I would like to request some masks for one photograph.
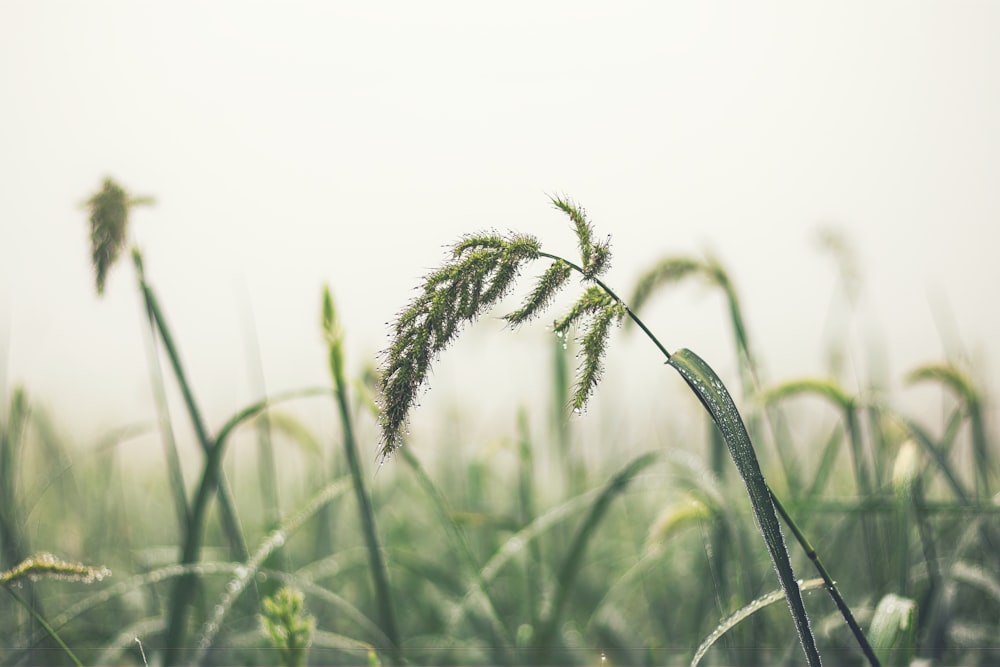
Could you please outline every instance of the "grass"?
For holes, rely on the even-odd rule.
[[[545,253],[530,236],[486,233],[462,238],[398,318],[379,376],[367,368],[355,379],[345,369],[342,328],[329,289],[318,303],[331,386],[263,398],[237,410],[217,428],[204,422],[169,325],[137,248],[130,248],[148,325],[154,397],[171,381],[182,389],[184,421],[160,400],[154,434],[163,444],[163,465],[136,469],[120,463],[120,449],[150,430],[128,425],[95,445],[66,439],[25,388],[11,388],[0,412],[0,664],[438,664],[710,665],[793,664],[823,656],[825,664],[995,664],[1000,658],[1000,510],[994,497],[998,472],[987,397],[969,368],[949,361],[928,363],[905,375],[908,382],[938,385],[945,418],[941,427],[898,411],[884,390],[847,391],[835,377],[765,382],[733,279],[716,259],[669,257],[641,274],[627,303],[602,281],[612,255],[578,206],[556,200],[577,238],[581,257],[572,261]],[[546,265],[507,322],[526,327],[578,276],[582,295],[553,323],[552,366],[524,382],[549,382],[552,400],[542,406],[510,406],[509,428],[499,427],[491,449],[453,430],[446,456],[429,463],[434,443],[408,438],[405,423],[438,355],[480,315],[501,304],[525,267],[536,261]],[[566,419],[600,389],[605,350],[623,319],[653,342],[705,410],[704,442],[694,447],[662,435],[630,443],[590,428],[591,420]],[[662,289],[693,278],[723,290],[737,357],[742,404],[738,407],[715,372],[689,349],[669,353],[640,319]],[[130,207],[148,202],[109,182],[90,201],[99,289],[127,242]],[[289,402],[326,400],[338,427],[322,433],[281,411]],[[204,456],[196,479],[184,480],[174,442],[190,428]],[[240,431],[257,438],[258,458],[229,454]],[[835,408],[839,422],[811,419],[817,399]],[[675,409],[645,431],[669,435]],[[364,455],[380,434],[384,461]],[[603,447],[587,459],[579,454],[585,439]],[[785,546],[778,520],[794,540]],[[797,585],[813,569],[820,578]],[[735,485],[734,467],[748,484]]]

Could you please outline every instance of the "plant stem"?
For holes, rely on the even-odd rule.
[[[139,290],[142,296],[149,330],[145,339],[154,401],[157,411],[160,432],[166,457],[168,476],[181,532],[190,524],[190,509],[188,505],[184,480],[177,446],[172,427],[159,358],[156,347],[157,327],[150,292],[146,283],[142,259],[140,251],[136,248],[132,252]]]
[[[274,403],[291,398],[326,393],[327,390],[310,389],[292,392],[253,403],[234,415],[221,429],[209,448],[192,508],[191,520],[182,549],[180,565],[188,566],[198,562],[204,531],[204,524],[210,498],[224,479],[221,475],[221,465],[229,435],[240,424],[260,414]],[[164,648],[164,663],[169,667],[179,659],[184,644],[187,610],[195,591],[198,576],[194,573],[186,573],[178,578],[171,598]],[[247,562],[247,557],[240,558],[238,562]],[[220,507],[225,496],[220,495]]]
[[[644,323],[613,290],[598,277],[587,278],[592,281],[624,307],[631,320],[640,328],[665,357],[669,361],[672,355],[667,350],[658,339],[647,327]],[[565,262],[568,266],[582,275],[586,275],[579,265],[558,256],[540,250],[537,256]]]
[[[9,586],[3,586],[10,595],[28,611],[36,621],[56,643],[77,667],[83,667],[83,664],[72,651],[63,641],[55,630],[44,618],[36,608],[37,605],[25,600],[20,596]]]
[[[164,315],[150,286],[144,283],[144,293],[155,320],[162,341],[169,358],[198,441],[204,453],[208,454],[213,449],[214,443],[207,431],[199,408],[196,402]],[[218,491],[222,524],[234,556],[238,560],[245,560],[248,554],[248,548],[242,534],[235,511],[230,489],[223,472],[219,469]]]
[[[806,553],[823,580],[828,592],[844,618],[869,662],[874,667],[879,667],[880,663],[865,635],[856,621],[849,607],[844,600],[834,582],[811,544],[785,509],[772,490],[770,494],[773,505]]]
[[[815,551],[798,527],[784,509],[772,490],[767,488],[771,503],[791,530],[799,543],[806,552],[824,581],[828,591],[872,666],[879,667],[880,664],[865,636],[839,592]],[[666,363],[670,363],[672,356],[642,321],[603,281],[595,277],[590,279],[613,298],[623,305],[627,314],[631,319],[666,357]],[[582,275],[585,275],[581,267],[560,257],[540,251],[539,256],[565,262],[573,269]]]
[[[339,337],[331,343],[329,351],[331,373],[334,381],[336,400],[343,431],[344,448],[360,514],[360,522],[366,546],[383,631],[391,644],[387,649],[390,661],[398,665],[404,663],[400,647],[400,638],[386,569],[376,529],[374,512],[369,493],[366,487],[359,459],[356,439],[354,433],[348,395],[348,386],[343,370],[343,351]],[[331,322],[332,326],[332,299],[330,303]]]

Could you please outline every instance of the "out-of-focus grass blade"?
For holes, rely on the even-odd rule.
[[[658,456],[655,452],[649,452],[633,459],[607,482],[574,536],[559,570],[553,604],[539,636],[543,652],[550,648],[550,641],[554,636],[563,611],[582,563],[586,548],[605,515],[612,501],[626,489],[635,476],[654,462]]]
[[[714,643],[718,641],[724,634],[757,611],[785,597],[783,591],[779,589],[758,598],[735,612],[721,621],[718,627],[704,640],[695,653],[691,663],[691,667],[696,667]],[[802,582],[799,586],[800,591],[806,591],[821,588],[825,585],[822,578],[815,578]]]
[[[883,664],[909,664],[908,654],[912,649],[915,630],[915,620],[916,604],[914,600],[889,593],[884,596],[879,602],[874,612],[868,636],[872,645]]]
[[[769,490],[763,476],[752,444],[741,417],[730,394],[716,374],[700,357],[690,350],[682,349],[672,355],[667,363],[677,370],[702,402],[722,434],[748,491],[758,526],[763,536],[790,609],[809,666],[819,666],[821,661],[797,583],[793,574],[787,548],[784,542]]]
[[[841,438],[844,437],[839,425],[833,431],[823,449],[821,458],[812,482],[806,494],[806,499],[816,499],[820,497],[833,471],[834,464],[840,449]]]

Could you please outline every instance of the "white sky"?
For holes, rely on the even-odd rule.
[[[125,261],[113,271],[103,300],[94,294],[84,200],[107,174],[159,204],[135,213],[132,227],[211,422],[218,423],[252,398],[244,351],[246,304],[252,305],[270,391],[328,382],[317,321],[322,283],[330,282],[340,308],[355,371],[384,345],[385,324],[406,301],[420,276],[442,259],[442,247],[464,232],[493,227],[535,233],[552,252],[574,253],[572,235],[545,195],[564,192],[586,206],[599,234],[612,233],[615,255],[609,282],[627,293],[641,269],[666,254],[713,250],[728,265],[744,299],[752,335],[773,380],[821,373],[837,277],[831,260],[816,249],[816,230],[834,224],[856,244],[866,280],[860,341],[873,329],[887,343],[888,369],[895,383],[907,368],[945,354],[934,311],[946,312],[978,362],[982,380],[995,384],[1000,323],[994,292],[1000,281],[997,226],[1000,210],[1000,4],[993,2],[694,3],[664,2],[293,2],[135,3],[6,1],[0,9],[0,360],[6,356],[6,383],[22,383],[65,424],[79,423],[83,433],[153,416],[133,273]],[[472,405],[497,398],[482,388],[499,368],[536,385],[548,380],[543,322],[513,335],[486,321],[442,361],[434,381]],[[720,301],[694,289],[656,299],[648,320],[669,347],[691,347],[724,372],[732,372],[731,344]],[[613,387],[642,387],[663,373],[649,345],[632,364],[614,369]],[[513,421],[519,388],[501,394],[500,418]]]

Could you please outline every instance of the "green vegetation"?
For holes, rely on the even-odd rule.
[[[578,205],[558,199],[579,242],[578,262],[548,254],[530,235],[478,234],[460,239],[397,318],[381,366],[352,379],[345,366],[344,335],[330,289],[317,304],[332,384],[265,399],[238,409],[215,430],[206,423],[138,247],[130,248],[146,319],[163,466],[127,467],[119,459],[123,444],[150,431],[126,426],[95,445],[67,440],[23,388],[13,387],[0,410],[0,653],[0,664],[354,664],[745,665],[802,663],[903,665],[922,658],[937,664],[995,665],[1000,659],[1000,507],[995,498],[998,469],[987,398],[969,368],[954,360],[924,365],[907,374],[906,382],[939,384],[943,426],[898,412],[882,387],[848,391],[836,374],[764,385],[733,279],[716,258],[668,257],[640,275],[627,302],[602,282],[612,256]],[[546,266],[506,322],[516,328],[539,316],[577,276],[583,292],[553,324],[552,366],[525,382],[550,382],[553,405],[510,407],[510,426],[488,448],[446,428],[445,443],[411,442],[405,426],[438,356],[474,320],[504,302],[524,268],[535,261]],[[624,442],[612,433],[583,433],[589,422],[571,419],[599,389],[608,344],[634,326],[651,341],[698,399],[710,424],[703,443],[669,442],[670,418],[696,410],[665,410],[656,443]],[[640,318],[662,290],[690,278],[722,290],[739,363],[740,409],[712,367],[688,349],[669,353]],[[126,247],[131,206],[145,202],[109,180],[88,202],[98,291]],[[304,401],[325,402],[338,427],[324,436],[286,410]],[[202,457],[195,479],[185,480],[173,427],[191,428]],[[186,420],[168,413],[166,383],[179,387]],[[229,455],[235,441],[257,443],[257,461]],[[602,442],[603,452],[585,458],[579,447],[588,438]],[[814,397],[835,408],[836,422],[825,419]],[[449,453],[434,464],[424,463],[441,446]],[[380,456],[365,455],[380,433]],[[575,379],[568,368],[574,352],[580,360]],[[169,364],[166,376],[158,366],[161,349]],[[744,483],[735,485],[730,459]]]

